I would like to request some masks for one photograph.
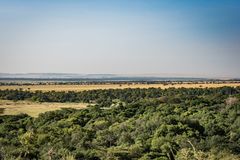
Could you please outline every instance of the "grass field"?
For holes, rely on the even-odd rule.
[[[49,111],[59,110],[62,108],[70,108],[81,109],[86,108],[88,104],[82,103],[42,103],[33,102],[25,101],[17,101],[17,102],[6,100],[0,100],[0,108],[3,112],[4,113],[0,113],[0,115],[14,115],[22,113],[25,113],[33,117],[36,117],[41,113]]]
[[[211,84],[201,84],[193,83],[187,84],[189,83],[184,83],[182,84],[170,84],[166,85],[162,84],[121,84],[123,85],[117,84],[113,84],[93,85],[16,85],[0,86],[0,90],[11,89],[20,89],[34,91],[38,90],[45,91],[81,91],[85,90],[104,89],[115,89],[134,88],[152,88],[150,87],[157,88],[161,88],[163,89],[172,87],[179,88],[183,87],[186,88],[204,88],[208,87],[209,88],[213,88],[227,86],[235,87],[240,86],[240,83],[231,83]]]

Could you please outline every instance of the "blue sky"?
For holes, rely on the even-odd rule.
[[[47,72],[62,73],[103,73],[126,74],[151,74],[181,76],[222,77],[240,77],[240,46],[240,1],[236,0],[200,0],[196,1],[190,0],[111,0],[107,1],[95,0],[87,0],[83,1],[71,0],[67,1],[59,0],[38,0],[33,1],[27,0],[18,0],[4,1],[0,0],[0,72],[11,73],[26,73],[31,72],[43,73]]]

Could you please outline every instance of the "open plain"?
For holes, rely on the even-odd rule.
[[[0,90],[4,90],[8,89],[10,90],[15,89],[19,89],[33,91],[60,91],[81,91],[88,90],[107,89],[116,89],[135,88],[159,88],[164,89],[173,87],[176,88],[214,88],[221,87],[225,86],[234,87],[240,86],[240,82],[234,82],[214,83],[190,83],[184,82],[186,83],[182,83],[160,84],[139,84],[135,83],[127,84],[96,84],[84,85],[68,85],[70,84],[62,85],[55,85],[50,84],[42,85],[35,85],[37,84],[31,85],[6,85],[0,86]]]
[[[82,109],[87,107],[89,105],[85,103],[53,103],[43,102],[45,103],[26,101],[18,101],[16,102],[8,100],[0,100],[0,107],[1,111],[0,115],[15,115],[23,113],[27,114],[33,117],[37,117],[40,113],[43,113],[48,111],[52,111],[59,110],[63,108],[67,108]]]

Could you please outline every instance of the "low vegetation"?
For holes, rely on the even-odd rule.
[[[153,88],[147,89],[98,90],[79,92],[35,92],[16,90],[8,90],[0,91],[0,99],[20,101],[25,100],[47,102],[93,102],[97,105],[78,110],[72,109],[65,109],[43,113],[36,118],[31,117],[26,114],[0,116],[0,159],[50,159],[71,159],[84,160],[113,159],[126,160],[135,159],[148,160],[152,159],[159,160],[199,160],[206,159],[213,160],[224,159],[235,160],[240,159],[240,87],[233,88],[229,87],[221,87],[223,88],[201,89],[202,88],[190,89],[183,88],[177,89],[171,88],[166,90]]]
[[[37,117],[40,113],[43,113],[49,111],[59,110],[62,108],[68,108],[81,109],[86,108],[86,107],[91,104],[83,103],[56,103],[40,102],[22,101],[16,101],[4,100],[0,100],[0,115],[15,115],[23,113],[25,113],[33,117]],[[2,113],[1,111],[2,109]]]
[[[45,91],[43,92],[52,91],[84,91],[102,89],[120,89],[133,88],[131,89],[140,88],[144,89],[151,88],[158,88],[165,89],[173,87],[176,88],[183,88],[181,87],[188,88],[214,88],[227,86],[231,87],[235,87],[240,86],[240,82],[238,81],[222,81],[224,82],[212,81],[214,82],[208,81],[210,82],[150,82],[142,82],[114,83],[113,82],[109,83],[103,82],[105,83],[85,83],[81,84],[75,83],[71,84],[67,83],[59,84],[60,83],[47,84],[49,83],[32,84],[26,83],[28,84],[21,84],[15,83],[11,84],[1,84],[0,82],[0,90],[4,90],[9,89],[13,90],[18,89],[35,92],[36,91]]]

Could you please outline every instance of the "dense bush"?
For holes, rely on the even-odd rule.
[[[100,159],[118,159],[122,160],[135,159],[143,159],[141,160],[154,159],[170,160],[179,159],[240,159],[240,88],[233,88],[225,87],[216,89],[169,89],[165,90],[157,89],[136,89],[114,90],[102,90],[78,92],[39,92],[33,93],[25,91],[14,91],[6,90],[0,92],[1,99],[9,99],[18,100],[27,99],[49,101],[57,101],[62,102],[73,101],[80,102],[95,101],[96,105],[83,110],[65,109],[40,114],[38,118],[33,118],[24,114],[13,116],[0,116],[0,155],[1,159],[89,159],[95,160]],[[104,99],[108,102],[104,104]],[[15,96],[19,97],[14,99]]]
[[[204,103],[213,103],[217,101],[221,100],[222,96],[234,95],[240,93],[240,87],[235,88],[229,87],[221,87],[223,88],[207,89],[200,88],[190,89],[182,88],[178,89],[172,88],[166,89],[164,90],[159,88],[139,89],[140,88],[133,89],[127,88],[129,89],[119,89],[97,90],[93,90],[78,92],[69,91],[67,92],[62,92],[50,91],[46,92],[38,91],[35,92],[19,90],[0,90],[0,99],[9,100],[29,100],[41,102],[78,102],[97,103],[103,105],[110,106],[113,102],[113,101],[117,99],[123,102],[127,102],[128,103],[137,101],[143,99],[148,99],[152,98],[154,99],[159,98],[162,102],[169,101],[167,102],[177,103],[181,101],[185,101],[186,99],[190,99],[192,103],[198,103],[198,100],[192,101],[195,98],[201,98],[200,96],[214,95],[209,97],[209,99],[203,99],[207,101]]]

